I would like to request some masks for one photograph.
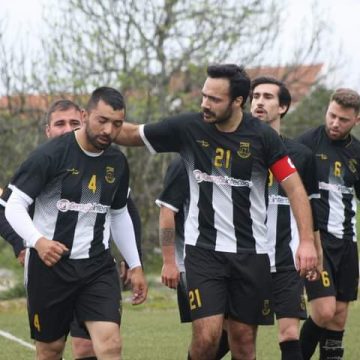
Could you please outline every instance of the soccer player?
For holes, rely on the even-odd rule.
[[[267,215],[267,226],[268,252],[270,259],[274,300],[274,310],[278,322],[280,347],[282,355],[282,360],[303,360],[299,340],[299,331],[300,319],[306,319],[306,309],[304,295],[304,283],[297,270],[294,259],[296,250],[299,244],[299,236],[294,217],[288,199],[278,183],[270,172],[268,181],[269,201]],[[254,79],[251,84],[250,98],[252,115],[269,124],[280,135],[281,119],[286,115],[291,103],[291,95],[284,83],[272,77],[262,76]],[[305,146],[291,139],[281,136],[289,155],[301,177],[311,202],[319,198],[318,186],[316,176],[315,158],[310,149]],[[317,247],[320,257],[322,253],[318,230],[316,235]]]
[[[70,100],[62,99],[52,103],[47,112],[45,118],[45,134],[50,139],[72,131],[82,126],[81,110],[79,106]],[[23,241],[8,223],[5,217],[5,210],[6,202],[11,194],[11,187],[6,187],[4,195],[0,199],[0,235],[8,242],[12,245],[16,257],[21,265],[24,265],[25,255],[25,249]],[[88,333],[78,322],[75,318],[71,325],[70,332],[72,339],[72,351],[75,359],[96,359],[91,340]],[[127,205],[130,216],[133,223],[138,251],[141,260],[141,237],[140,232],[141,225],[138,211],[129,194]],[[121,278],[123,282],[129,281],[126,277],[128,272],[123,261],[121,261]]]
[[[72,101],[63,99],[52,103],[47,112],[45,118],[45,133],[48,138],[53,138],[74,130],[82,126],[81,111],[80,107]],[[13,248],[15,256],[20,264],[24,266],[25,256],[25,249],[23,241],[7,222],[4,212],[7,200],[11,194],[11,185],[5,187],[0,199],[0,234],[6,241],[10,243]]]
[[[325,125],[310,130],[300,136],[299,140],[311,149],[316,156],[318,180],[321,198],[318,213],[318,219],[322,245],[324,253],[324,269],[318,282],[305,282],[307,294],[310,301],[311,315],[303,324],[300,337],[304,360],[310,359],[320,341],[320,356],[321,360],[330,359],[342,359],[344,351],[342,341],[348,313],[349,302],[357,300],[359,274],[356,232],[356,197],[360,200],[360,143],[351,133],[352,128],[359,123],[360,95],[356,91],[343,88],[335,91],[331,97],[325,116]]]
[[[38,147],[21,166],[13,178],[13,190],[5,209],[5,214],[10,224],[24,240],[30,250],[27,285],[28,305],[31,334],[36,341],[37,358],[42,359],[61,359],[66,337],[74,312],[80,323],[85,325],[91,337],[97,358],[120,359],[121,350],[119,301],[120,303],[120,290],[117,270],[109,249],[110,232],[130,268],[134,304],[142,303],[146,299],[147,288],[143,274],[130,219],[126,205],[128,193],[129,172],[126,158],[117,148],[109,146],[121,130],[125,115],[125,105],[122,95],[114,89],[103,87],[95,90],[92,94],[86,108],[82,113],[84,124],[79,130],[66,134]],[[29,216],[27,209],[35,201],[33,220]]]
[[[160,207],[159,222],[159,237],[163,259],[163,265],[161,273],[162,283],[170,288],[177,289],[177,296],[180,319],[181,323],[186,323],[191,322],[191,318],[186,280],[184,261],[184,250],[185,246],[184,233],[184,225],[188,210],[189,202],[189,187],[187,174],[185,166],[181,158],[177,156],[170,164],[165,175],[163,189],[155,203]],[[215,359],[221,359],[229,351],[227,331],[223,330],[217,353]]]
[[[233,64],[210,65],[207,70],[208,76],[202,89],[202,112],[179,115],[158,123],[139,125],[126,123],[115,141],[124,145],[146,145],[152,153],[169,152],[179,152],[185,163],[189,179],[190,197],[189,213],[185,225],[185,265],[192,322],[192,338],[188,358],[193,359],[213,359],[216,355],[226,313],[230,347],[233,358],[253,359],[256,355],[252,343],[247,344],[243,329],[244,325],[251,330],[257,325],[273,323],[271,300],[271,282],[269,258],[266,252],[266,203],[265,199],[267,175],[269,167],[286,192],[298,223],[301,241],[296,258],[296,265],[302,275],[317,266],[317,258],[314,243],[311,209],[305,190],[295,169],[288,157],[282,141],[275,131],[259,120],[244,112],[243,108],[249,93],[250,79],[243,68]]]

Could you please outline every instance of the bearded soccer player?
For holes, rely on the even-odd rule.
[[[83,124],[81,114],[81,109],[78,105],[71,101],[66,99],[61,99],[52,103],[45,116],[45,134],[50,139],[57,137],[80,128]],[[25,256],[25,249],[23,241],[8,223],[5,217],[5,211],[6,201],[10,197],[12,185],[6,187],[3,195],[0,199],[0,235],[13,246],[14,253],[20,264],[24,266]],[[70,331],[73,355],[75,359],[96,359],[89,333],[83,326],[81,326],[75,318],[71,325]],[[129,194],[127,205],[130,216],[133,223],[138,250],[141,258],[141,242],[140,229],[141,227],[139,213],[132,199]],[[125,268],[121,275],[124,282],[128,280],[126,277],[128,273]],[[123,261],[120,265],[125,265]]]
[[[325,125],[308,131],[299,137],[300,141],[311,149],[316,156],[318,181],[321,196],[319,210],[317,214],[324,256],[324,269],[319,280],[315,282],[306,282],[306,288],[311,308],[311,316],[304,323],[301,330],[301,343],[304,359],[310,359],[319,343],[320,347],[320,356],[321,360],[342,359],[344,352],[342,341],[349,309],[349,303],[357,299],[359,279],[359,269],[356,230],[356,197],[360,200],[360,142],[351,134],[351,130],[359,123],[360,96],[355,90],[343,88],[335,91],[331,97],[325,116]]]
[[[211,65],[207,70],[208,76],[202,89],[202,112],[179,115],[157,123],[144,125],[124,124],[123,132],[117,136],[116,142],[125,145],[140,146],[145,144],[152,153],[179,152],[184,161],[188,176],[190,191],[189,213],[185,225],[186,256],[185,265],[192,322],[192,338],[188,359],[213,359],[216,355],[226,313],[230,347],[233,358],[252,359],[256,356],[253,342],[248,343],[246,331],[253,331],[257,324],[273,324],[270,264],[266,249],[266,182],[269,168],[285,190],[298,223],[301,240],[296,259],[297,267],[302,275],[318,265],[314,242],[311,210],[307,195],[295,168],[290,161],[280,137],[273,129],[243,111],[250,87],[250,79],[243,68],[233,64]]]
[[[147,288],[141,266],[134,235],[130,230],[132,225],[126,206],[129,175],[126,157],[117,149],[109,145],[121,130],[125,115],[125,105],[122,95],[113,88],[101,87],[92,93],[86,109],[82,113],[84,124],[81,129],[57,138],[37,148],[22,165],[13,178],[13,190],[4,212],[10,224],[23,239],[30,250],[27,287],[29,317],[32,336],[35,340],[38,359],[61,359],[74,311],[79,322],[84,323],[92,339],[95,353],[98,358],[120,359],[121,341],[119,328],[120,320],[119,306],[120,290],[117,270],[109,249],[110,232],[133,273],[131,277],[134,305],[142,302],[146,299]],[[33,220],[29,216],[27,209],[35,201]]]

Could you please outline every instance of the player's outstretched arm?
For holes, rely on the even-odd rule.
[[[114,141],[117,144],[127,146],[143,146],[144,144],[140,134],[140,125],[138,124],[134,124],[126,122],[123,123],[123,124],[120,132]]]
[[[317,254],[315,246],[313,227],[312,214],[310,205],[307,194],[300,178],[297,172],[295,172],[282,181],[281,184],[289,200],[298,228],[300,241],[296,256],[296,265],[301,276],[305,276],[310,271],[314,270],[318,264]]]

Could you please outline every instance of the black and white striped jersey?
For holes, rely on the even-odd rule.
[[[163,189],[156,201],[156,205],[167,207],[176,213],[175,216],[175,229],[176,233],[175,242],[175,248],[176,262],[181,272],[185,271],[184,262],[184,224],[187,216],[189,204],[189,190],[188,177],[183,160],[179,157],[176,157],[170,164],[165,175]]]
[[[54,139],[38,147],[21,166],[14,176],[12,181],[13,191],[18,190],[34,201],[33,223],[38,231],[47,238],[56,240],[66,245],[70,250],[70,259],[90,258],[97,255],[109,248],[110,226],[110,211],[121,211],[126,205],[128,192],[129,176],[128,164],[124,155],[116,148],[112,146],[96,156],[83,151],[76,141],[74,131]]]
[[[351,135],[344,140],[333,141],[327,136],[324,125],[311,130],[303,134],[299,137],[299,141],[308,146],[314,153],[316,157],[317,170],[320,194],[321,195],[317,212],[318,216],[319,229],[329,233],[339,239],[356,241],[356,207],[357,207],[355,195],[360,199],[360,143],[355,137]]]
[[[295,268],[295,254],[299,244],[299,235],[297,225],[287,196],[270,171],[269,175],[268,188],[269,193],[268,216],[267,223],[268,229],[269,255],[272,272],[294,270]],[[315,158],[311,150],[302,144],[288,138],[283,138],[283,141],[290,157],[294,164],[302,180],[311,202],[313,203],[319,199],[319,193],[316,174],[316,169]],[[313,204],[312,208],[316,208]]]
[[[245,114],[237,130],[227,133],[217,130],[215,125],[204,122],[201,113],[192,113],[176,116],[155,124],[147,124],[140,127],[140,133],[144,142],[152,153],[165,152],[179,152],[185,163],[189,179],[190,199],[189,211],[185,225],[185,243],[191,245],[223,252],[229,252],[266,253],[266,228],[267,180],[268,168],[282,159],[286,158],[286,151],[280,138],[274,130],[249,114]]]

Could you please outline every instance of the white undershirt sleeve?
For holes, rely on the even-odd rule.
[[[20,190],[18,188],[14,187],[5,207],[5,216],[7,220],[11,226],[18,234],[22,239],[23,237],[25,247],[34,247],[37,240],[43,236],[36,228],[28,212],[28,207],[33,203],[33,199],[32,199],[26,194]]]
[[[111,234],[115,244],[124,258],[130,269],[141,266],[139,255],[136,243],[134,228],[131,218],[128,212],[127,205],[123,209],[119,210],[110,209],[111,219]]]

